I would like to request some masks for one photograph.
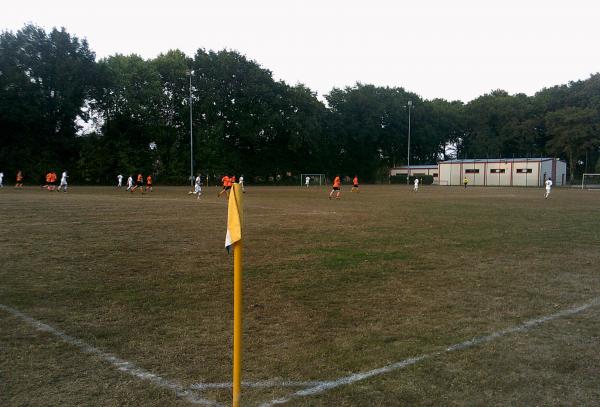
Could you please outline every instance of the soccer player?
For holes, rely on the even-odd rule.
[[[41,186],[42,189],[47,188],[45,189],[50,190],[51,180],[51,172],[48,172],[45,176],[45,184]]]
[[[464,188],[466,189],[468,184],[468,180],[467,177],[464,177],[463,184],[464,184]]]
[[[549,196],[551,192],[552,184],[553,186],[552,178],[548,178],[548,179],[545,183],[545,198],[546,200]]]
[[[131,190],[133,187],[133,179],[131,175],[130,174],[127,180],[127,186],[126,190]]]
[[[305,180],[305,184],[306,188],[308,188],[310,183],[310,177],[308,176],[306,176]]]
[[[67,171],[63,171],[61,177],[60,185],[59,186],[57,190],[58,191],[60,191],[62,187],[64,187],[64,191],[66,194],[68,186],[67,179],[68,178]]]
[[[202,195],[201,186],[202,185],[201,178],[201,174],[197,174],[199,175],[195,178],[194,193],[197,197],[197,199],[200,199],[201,193]]]
[[[146,179],[146,192],[149,189],[151,193],[153,191],[152,186],[152,176],[150,175],[148,175]]]
[[[51,173],[51,185],[50,183],[51,189],[52,191],[56,190],[57,176],[55,172],[53,170]]]
[[[333,185],[332,189],[329,195],[329,199],[331,199],[335,191],[336,193],[336,199],[340,199],[340,192],[341,180],[339,176],[340,175],[336,175],[335,179],[334,177]]]
[[[240,186],[243,193],[245,193],[244,182],[244,178],[243,174],[242,174],[239,179],[239,182],[238,182]]]
[[[132,194],[138,187],[143,195],[144,192],[143,175],[140,173],[139,173],[136,180],[136,184],[130,191]]]
[[[415,178],[414,183],[414,192],[418,192],[419,186],[419,179],[417,178]]]
[[[121,174],[120,173],[117,177],[118,183],[116,188],[119,188],[119,190],[122,186],[123,175]]]
[[[355,174],[355,177],[353,179],[353,186],[351,190],[351,192],[359,192],[359,187],[358,178]]]
[[[223,193],[227,193],[226,194],[227,199],[229,196],[229,192],[231,188],[232,183],[230,177],[226,175],[223,175],[221,182],[222,180],[223,189],[218,193],[218,197],[220,197]]]
[[[15,188],[23,188],[23,178],[24,180],[23,174],[21,170],[18,170],[17,174],[16,175],[16,181]]]
[[[3,172],[0,171],[0,188],[3,188],[3,179],[4,175]]]

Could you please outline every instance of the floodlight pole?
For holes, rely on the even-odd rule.
[[[192,109],[192,77],[194,73],[193,69],[188,71],[189,79],[189,100],[190,122],[190,178],[191,186],[194,186],[193,163],[193,132]]]
[[[411,126],[411,114],[412,102],[410,99],[407,103],[408,113],[408,141],[407,162],[407,185],[409,185],[410,169],[410,148]]]

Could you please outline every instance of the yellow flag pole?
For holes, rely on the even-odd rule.
[[[243,253],[242,246],[242,241],[234,242],[234,332],[233,355],[233,407],[240,407],[241,385],[242,344],[242,257]]]

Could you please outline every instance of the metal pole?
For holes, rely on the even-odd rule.
[[[189,72],[189,94],[190,116],[190,179],[192,188],[194,183],[193,168],[193,131],[192,108],[192,76],[195,71],[191,70]]]
[[[411,127],[411,113],[412,101],[409,100],[407,104],[408,108],[408,142],[407,163],[407,185],[409,185],[410,169],[410,147]]]

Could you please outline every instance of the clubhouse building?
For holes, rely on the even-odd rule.
[[[465,178],[470,186],[508,186],[541,187],[548,178],[552,178],[554,186],[560,186],[566,184],[566,162],[555,158],[512,158],[508,159],[473,159],[440,161],[437,165],[425,165],[403,166],[391,169],[389,175],[406,174],[410,176],[429,175],[434,176],[434,184],[446,186],[462,185]]]

